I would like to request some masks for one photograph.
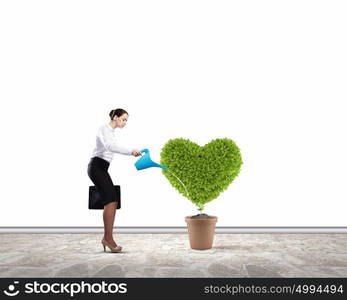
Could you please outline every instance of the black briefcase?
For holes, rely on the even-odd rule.
[[[104,209],[104,205],[102,201],[101,197],[96,187],[94,186],[89,186],[89,209]],[[121,208],[121,199],[120,186],[118,185],[114,185],[115,192],[116,196],[116,201],[118,202],[116,210]]]

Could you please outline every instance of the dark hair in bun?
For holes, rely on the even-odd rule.
[[[123,114],[127,114],[129,115],[127,111],[123,109],[119,108],[118,108],[114,110],[111,110],[110,114],[109,112],[109,115],[112,121],[115,116],[119,117],[123,115]]]

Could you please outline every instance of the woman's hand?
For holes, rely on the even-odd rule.
[[[141,156],[141,152],[138,150],[136,149],[132,151],[132,155],[136,157],[139,156]]]

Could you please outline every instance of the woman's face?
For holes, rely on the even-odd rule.
[[[122,128],[126,125],[128,118],[128,114],[125,113],[119,117],[115,116],[115,118],[114,118],[116,122],[117,127]]]

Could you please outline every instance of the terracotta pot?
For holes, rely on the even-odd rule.
[[[203,250],[212,248],[215,229],[215,225],[218,219],[216,216],[209,216],[209,218],[200,219],[198,218],[192,218],[192,216],[186,216],[185,219],[188,229],[190,245],[192,249]]]

